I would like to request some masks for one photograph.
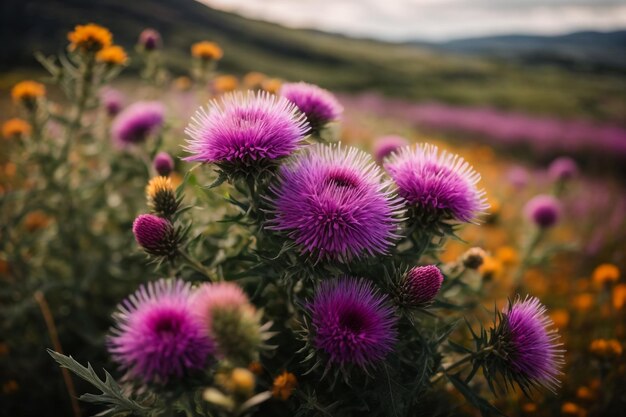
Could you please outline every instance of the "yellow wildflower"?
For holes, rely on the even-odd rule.
[[[106,28],[96,24],[90,23],[85,25],[77,25],[74,30],[68,34],[68,39],[70,42],[69,50],[73,51],[79,49],[84,52],[97,52],[112,45],[112,33]]]
[[[217,61],[221,59],[223,55],[223,52],[219,45],[213,42],[206,41],[202,41],[196,43],[192,45],[191,50],[192,56],[198,58],[205,60]]]
[[[503,246],[498,248],[496,252],[496,258],[500,260],[504,266],[509,266],[513,265],[518,261],[518,256],[517,251],[513,248],[509,246]]]
[[[2,126],[2,134],[5,139],[11,139],[16,138],[18,139],[24,137],[29,136],[31,132],[31,128],[30,124],[23,120],[18,118],[13,118],[6,121]]]
[[[626,284],[618,284],[613,288],[612,297],[612,302],[615,309],[618,310],[622,309],[626,304]]]
[[[592,277],[595,284],[602,285],[614,283],[618,281],[620,277],[620,271],[617,266],[609,263],[605,263],[596,267],[593,272]]]
[[[282,83],[279,79],[273,78],[265,80],[262,84],[262,89],[272,94],[277,94],[281,87]]]
[[[235,76],[229,75],[224,75],[214,78],[213,84],[215,91],[219,93],[230,92],[236,90],[238,86],[238,80]]]
[[[480,266],[479,271],[482,275],[483,279],[488,280],[496,279],[502,274],[503,268],[501,261],[497,259],[490,256],[486,256],[483,260],[483,264]]]
[[[244,76],[243,81],[244,85],[248,88],[252,89],[261,87],[263,82],[265,81],[266,77],[265,75],[259,72],[249,72]]]
[[[43,84],[30,80],[20,82],[14,86],[11,92],[12,97],[14,101],[19,102],[25,102],[23,103],[33,102],[37,99],[44,96],[46,92],[45,86]]]
[[[290,397],[297,386],[297,380],[294,374],[285,371],[275,378],[273,384],[272,391],[272,395],[276,398],[286,401]]]
[[[128,61],[128,57],[125,51],[122,47],[117,45],[113,45],[105,48],[99,51],[96,56],[96,60],[103,63],[111,65],[124,65]]]

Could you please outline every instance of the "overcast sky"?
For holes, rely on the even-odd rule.
[[[507,33],[557,34],[584,29],[608,30],[626,27],[626,0],[199,0],[214,7],[229,11],[234,11],[245,16],[276,22],[290,27],[311,28],[353,35],[393,40],[420,39],[425,40],[437,40]]]

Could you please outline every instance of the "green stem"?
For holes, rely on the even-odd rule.
[[[536,228],[533,233],[528,243],[525,248],[521,258],[520,264],[513,278],[513,282],[515,290],[515,294],[521,292],[523,288],[523,278],[526,271],[531,265],[532,256],[536,248],[543,238],[545,234],[544,229]]]
[[[451,371],[458,368],[462,367],[470,363],[475,359],[485,355],[493,351],[493,346],[488,346],[476,352],[474,352],[463,357],[445,368],[431,379],[431,384],[434,384]]]
[[[211,273],[208,268],[207,268],[198,261],[190,256],[185,250],[179,249],[178,253],[180,254],[182,258],[186,261],[189,266],[209,279],[209,281],[216,282],[217,280]]]

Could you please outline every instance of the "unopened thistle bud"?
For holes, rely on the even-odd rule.
[[[133,224],[133,233],[138,244],[149,254],[158,257],[174,257],[178,249],[179,241],[178,235],[173,225],[166,219],[150,214],[142,214],[136,218]]]
[[[146,194],[149,206],[154,214],[168,218],[175,214],[180,205],[180,199],[178,199],[170,178],[163,176],[151,178],[146,188]]]
[[[401,284],[401,298],[403,303],[410,306],[417,306],[426,304],[432,302],[441,288],[444,278],[439,268],[434,265],[428,265],[426,266],[418,266],[411,269],[405,276]]]
[[[265,331],[269,325],[260,325],[261,315],[250,303],[244,292],[235,284],[227,282],[204,284],[198,288],[192,304],[194,309],[203,322],[208,333],[216,342],[219,353],[232,363],[240,365],[246,365],[253,361],[258,360],[258,353],[263,344],[271,335]]]
[[[487,256],[486,252],[482,249],[478,247],[475,247],[470,249],[464,253],[461,259],[463,264],[467,268],[476,270],[482,265],[484,261]]]
[[[174,161],[170,155],[166,152],[159,152],[155,157],[153,161],[153,165],[155,169],[160,176],[167,177],[173,171],[174,167]]]

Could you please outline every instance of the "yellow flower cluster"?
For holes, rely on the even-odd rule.
[[[611,359],[621,357],[623,350],[621,343],[615,339],[597,339],[593,340],[590,346],[590,352],[596,356],[602,358]]]
[[[124,65],[128,61],[128,57],[125,51],[121,46],[114,45],[105,48],[99,51],[96,56],[96,61],[111,65]]]
[[[77,25],[74,30],[68,34],[68,39],[70,42],[69,48],[71,51],[80,50],[84,52],[97,52],[112,45],[112,34],[108,29],[96,24],[90,23],[85,25]]]
[[[19,102],[32,102],[38,98],[44,96],[46,92],[45,86],[41,83],[29,80],[28,80],[17,83],[12,89],[11,94],[14,101]]]
[[[23,120],[18,118],[13,118],[6,121],[2,126],[2,134],[5,139],[21,138],[27,136],[29,136],[31,132],[31,128],[30,124]]]
[[[196,43],[192,45],[191,50],[192,56],[198,58],[205,60],[216,61],[221,59],[223,55],[223,52],[219,45],[213,42],[206,41],[202,41]]]

